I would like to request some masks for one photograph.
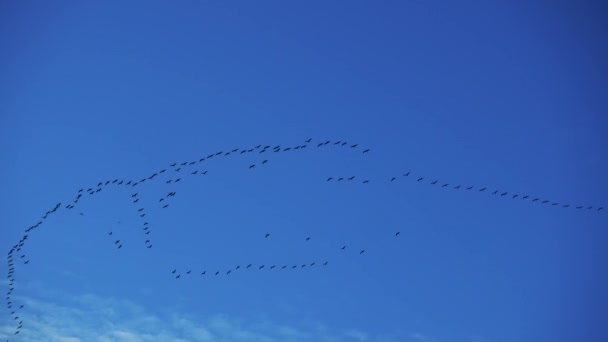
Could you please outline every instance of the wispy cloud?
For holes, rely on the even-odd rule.
[[[202,318],[176,313],[172,313],[165,316],[148,312],[144,308],[129,301],[87,294],[50,300],[44,300],[29,298],[19,298],[28,308],[20,315],[24,324],[19,336],[33,342],[74,342],[89,341],[108,342],[112,341],[139,342],[155,341],[180,342],[244,341],[279,342],[316,341],[322,342],[339,341],[375,341],[367,333],[353,329],[345,331],[332,331],[321,324],[316,327],[301,328],[287,324],[274,322],[268,319],[261,321],[248,321],[227,315],[218,314],[211,317]],[[14,335],[15,326],[6,324],[0,327],[0,338],[7,339]]]

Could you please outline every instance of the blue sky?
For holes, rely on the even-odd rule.
[[[7,254],[39,220],[44,222],[30,232],[21,250],[13,252],[14,281],[0,278],[0,289],[9,294],[0,317],[0,338],[16,341],[409,341],[413,342],[600,341],[607,335],[608,297],[606,212],[596,210],[607,204],[608,58],[606,7],[598,2],[550,1],[372,1],[211,1],[51,2],[4,2],[0,8],[0,133],[2,176],[0,247]],[[167,171],[133,187],[124,183],[144,179],[163,169]],[[177,170],[169,164],[196,161]],[[61,208],[42,219],[59,202]],[[84,195],[73,203],[81,187]]]

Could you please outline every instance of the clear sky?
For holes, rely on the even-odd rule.
[[[4,1],[0,6],[0,189],[0,248],[7,257],[1,284],[3,304],[0,316],[0,339],[14,341],[338,341],[401,342],[604,341],[608,334],[607,211],[596,210],[608,204],[608,93],[607,7],[599,1],[184,1]]]

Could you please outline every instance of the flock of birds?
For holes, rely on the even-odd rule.
[[[47,211],[37,223],[27,228],[19,242],[12,246],[7,255],[8,273],[8,289],[6,293],[6,306],[16,324],[14,335],[18,335],[23,327],[23,321],[19,315],[19,311],[25,308],[23,304],[15,304],[13,293],[16,279],[15,274],[15,264],[19,261],[26,266],[30,261],[22,251],[28,239],[30,233],[40,227],[48,217],[61,209],[73,210],[77,208],[78,203],[86,197],[93,196],[107,187],[113,186],[130,187],[135,188],[139,185],[163,177],[165,184],[174,184],[180,182],[186,176],[195,177],[206,176],[208,171],[199,167],[206,161],[216,158],[255,153],[263,156],[273,153],[281,153],[313,148],[321,148],[328,145],[343,147],[355,150],[359,149],[363,155],[370,152],[370,148],[360,148],[358,144],[352,144],[342,140],[334,141],[322,141],[314,144],[310,138],[295,146],[267,145],[258,145],[247,149],[235,148],[228,151],[219,151],[193,161],[175,162],[166,167],[138,180],[126,179],[117,179],[100,181],[94,186],[87,188],[80,188],[71,203],[64,205],[57,203],[52,209]],[[506,197],[530,202],[559,207],[602,211],[603,207],[572,205],[568,203],[562,203],[539,197],[484,187],[477,187],[472,185],[452,184],[434,179],[429,182],[422,176],[415,176],[409,171],[405,171],[400,177],[414,180],[418,183],[424,183],[446,189],[469,191],[475,191],[479,193],[487,193],[497,197]],[[201,276],[222,274],[227,275],[242,269],[292,269],[310,267],[314,267],[317,262],[309,262],[301,264],[261,265],[249,264],[222,271],[216,270],[208,272],[204,270],[199,271]],[[145,219],[147,210],[139,205],[139,193],[134,190],[130,197],[142,222],[141,227],[145,248],[149,249],[153,248],[150,223]],[[178,194],[174,191],[169,191],[162,197],[158,199],[158,208],[163,210],[169,208],[171,199]],[[354,175],[347,176],[331,176],[326,179],[327,182],[356,182],[360,180]],[[123,244],[113,231],[106,233],[113,238],[115,248],[119,249],[123,248]],[[247,169],[252,170],[266,165],[270,160],[263,159],[256,164],[249,164]],[[176,279],[180,279],[182,274],[176,268],[170,272]],[[386,179],[387,182],[396,182],[399,176],[393,176]],[[371,179],[360,179],[361,184],[369,184]],[[327,266],[329,261],[324,261],[318,266]],[[186,270],[183,274],[190,275],[193,270]],[[366,249],[361,249],[358,254],[364,254]],[[344,245],[339,248],[344,251],[348,246]],[[271,233],[266,233],[265,238],[269,238]],[[393,236],[398,237],[400,233],[396,232]],[[311,239],[307,236],[306,241]]]

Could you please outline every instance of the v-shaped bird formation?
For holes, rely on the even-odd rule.
[[[310,138],[295,146],[267,145],[260,144],[249,148],[236,148],[214,152],[193,160],[178,162],[172,162],[168,166],[139,179],[117,179],[99,181],[93,186],[80,188],[68,204],[57,203],[41,217],[39,221],[24,230],[24,235],[7,253],[7,271],[8,287],[5,298],[6,306],[10,316],[15,323],[14,335],[19,335],[24,325],[19,313],[26,308],[23,304],[18,304],[13,295],[16,282],[16,264],[29,265],[30,259],[22,252],[30,235],[42,226],[47,219],[59,210],[75,210],[80,202],[99,193],[106,188],[117,187],[129,187],[134,188],[130,196],[134,209],[134,213],[140,218],[143,247],[149,250],[153,248],[152,226],[146,218],[149,210],[171,210],[171,200],[178,194],[173,189],[160,198],[153,208],[146,208],[140,204],[141,185],[152,182],[161,182],[169,185],[188,180],[188,177],[208,177],[208,171],[204,166],[208,160],[220,158],[237,158],[244,155],[261,155],[258,162],[243,164],[243,169],[256,172],[271,164],[271,155],[278,156],[284,153],[297,153],[297,151],[325,148],[331,146],[359,152],[363,157],[371,152],[371,148],[360,148],[359,144],[340,140],[333,141],[329,140],[315,142]],[[504,198],[535,204],[589,211],[602,211],[604,207],[552,200],[526,193],[520,193],[488,187],[429,179],[423,175],[416,175],[411,171],[406,171],[399,174],[377,179],[365,178],[355,174],[339,175],[328,175],[324,182],[346,184],[373,184],[377,182],[397,183],[401,181],[409,180],[417,184],[436,187],[443,190],[473,192],[503,199]],[[328,267],[328,260],[309,261],[296,263],[259,264],[243,263],[228,269],[205,268],[184,270],[180,271],[176,268],[166,273],[178,280],[184,277],[193,277],[204,278],[221,276],[230,276],[254,270],[266,272],[270,271],[274,272],[303,269]],[[108,230],[107,235],[116,250],[132,247],[124,244],[116,233]],[[350,248],[343,243],[334,247],[345,254]],[[356,254],[364,256],[366,249],[355,249]],[[271,233],[269,232],[259,237],[263,239],[272,239]],[[399,238],[401,232],[394,232],[394,238]],[[314,237],[306,236],[303,241],[309,241]],[[77,211],[82,216],[86,213]]]

